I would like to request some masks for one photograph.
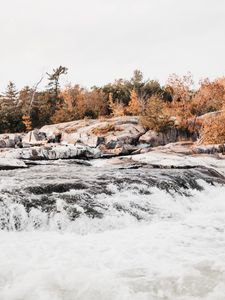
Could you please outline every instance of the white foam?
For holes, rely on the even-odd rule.
[[[0,232],[0,300],[7,300],[142,300],[224,300],[225,288],[225,205],[224,197],[225,188],[218,186],[210,186],[205,184],[205,190],[201,192],[196,191],[193,197],[177,196],[173,197],[156,189],[151,197],[151,202],[156,216],[143,222],[138,222],[126,214],[114,216],[108,214],[102,219],[89,219],[84,216],[75,222],[77,230],[56,231],[56,227],[43,228],[43,231]],[[137,201],[136,195],[130,193],[129,198]],[[121,195],[121,202],[125,202],[125,195]],[[114,197],[111,201],[120,201]]]

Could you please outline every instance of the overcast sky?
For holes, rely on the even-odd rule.
[[[27,84],[32,85],[38,80],[42,73],[49,72],[54,67],[61,65],[68,67],[69,71],[65,78],[65,82],[79,83],[85,86],[100,85],[111,81],[117,78],[130,78],[134,69],[141,69],[146,78],[159,79],[163,84],[170,73],[183,74],[191,70],[196,80],[208,76],[212,78],[225,75],[225,0],[0,0],[0,91],[4,91],[6,83],[10,80],[14,81],[19,88]]]

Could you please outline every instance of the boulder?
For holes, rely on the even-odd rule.
[[[0,148],[10,148],[21,147],[22,135],[23,134],[14,134],[11,133],[7,134],[0,134]]]
[[[87,120],[83,119],[85,120],[78,120],[70,122],[48,125],[43,126],[39,131],[40,132],[44,133],[46,136],[47,140],[51,140],[58,137],[58,136],[62,135],[61,139],[60,141],[65,143],[66,144],[74,144],[77,140],[77,135],[74,135],[78,130],[84,128],[97,121],[99,120]]]
[[[0,148],[6,148],[6,141],[1,139],[0,142]]]
[[[85,132],[85,130],[80,130],[79,132],[71,133],[63,132],[62,135],[62,143],[65,144],[71,144],[82,143],[85,145],[92,147],[97,147],[99,143],[99,139],[101,139],[102,138],[88,132]]]
[[[112,142],[116,144],[121,145],[128,144],[133,145],[137,144],[140,137],[144,134],[145,134],[146,130],[141,126],[138,124],[129,123],[125,124],[117,125],[115,127],[115,131],[108,132],[104,137],[105,137],[105,141],[106,145],[110,145]]]
[[[29,132],[24,136],[22,140],[23,146],[33,145],[39,145],[43,144],[47,142],[47,138],[45,133],[43,132],[41,132],[37,129],[34,130]]]
[[[176,142],[178,137],[177,132],[177,130],[172,128],[166,133],[158,133],[152,130],[147,131],[146,133],[139,138],[139,143],[144,144],[149,144],[149,146],[154,147],[161,146],[159,145],[164,145],[168,143]]]

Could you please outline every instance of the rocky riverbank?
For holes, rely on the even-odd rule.
[[[208,154],[193,153],[193,149],[199,147],[191,141],[181,141],[155,147],[139,142],[145,133],[140,136],[128,132],[129,139],[124,139],[123,131],[104,126],[100,135],[98,127],[90,134],[99,138],[97,145],[89,145],[85,142],[71,138],[71,142],[63,140],[64,130],[48,136],[49,127],[53,129],[55,125],[46,127],[46,133],[37,130],[21,137],[19,142],[13,148],[2,148],[0,164],[4,170],[0,171],[0,271],[0,299],[14,299],[18,294],[21,299],[57,299],[70,299],[74,298],[93,299],[93,295],[98,299],[147,299],[163,297],[169,299],[181,299],[181,294],[188,299],[217,299],[218,291],[224,297],[224,226],[225,206],[224,202],[225,182],[225,161],[220,153]],[[125,156],[116,151],[121,147],[137,148]],[[40,139],[32,142],[31,137],[36,135]],[[84,291],[81,296],[80,290]],[[55,126],[66,126],[59,124]]]
[[[0,169],[24,167],[22,160],[30,160],[34,161],[45,160],[68,159],[88,159],[107,158],[116,156],[133,155],[156,152],[161,153],[171,153],[184,156],[189,155],[212,154],[217,156],[221,159],[225,150],[225,145],[210,145],[206,146],[198,145],[195,136],[188,136],[176,129],[172,129],[165,134],[155,132],[151,130],[147,130],[140,125],[138,117],[127,116],[108,119],[92,120],[87,119],[70,122],[51,125],[47,125],[39,129],[34,130],[25,134],[0,134]]]

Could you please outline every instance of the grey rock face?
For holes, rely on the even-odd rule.
[[[10,133],[8,134],[0,134],[0,148],[11,148],[20,147],[21,145],[22,138],[22,134],[14,134]]]
[[[132,144],[136,143],[141,135],[145,133],[145,131],[143,127],[139,125],[139,117],[123,116],[125,117],[120,117],[103,120],[82,120],[52,125],[47,125],[41,128],[39,132],[45,133],[48,140],[50,136],[54,136],[61,133],[61,143],[67,144],[71,144],[82,143],[85,145],[92,147],[96,147],[101,144],[107,144],[112,142],[116,144],[116,142],[120,142],[124,144]]]
[[[152,130],[147,131],[145,134],[140,137],[139,142],[145,144],[149,144],[149,146],[154,147],[155,147],[167,144],[168,143],[176,142],[178,137],[178,134],[176,129],[172,129],[165,133],[158,133]]]

